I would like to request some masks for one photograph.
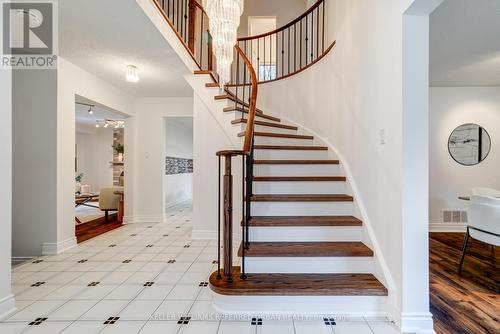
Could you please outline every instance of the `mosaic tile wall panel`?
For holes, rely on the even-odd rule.
[[[166,165],[166,175],[182,174],[189,173],[193,173],[193,159],[188,159],[171,157],[167,156],[165,161]]]

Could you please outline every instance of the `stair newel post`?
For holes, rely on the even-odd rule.
[[[224,274],[228,281],[232,281],[232,267],[233,261],[232,257],[233,253],[233,221],[232,217],[233,209],[233,188],[232,163],[232,154],[225,155],[225,163],[224,185],[223,189],[224,195],[224,215],[223,238],[224,242],[223,246],[224,252]]]
[[[218,215],[217,219],[218,225],[218,232],[217,236],[218,248],[217,268],[218,266],[217,273],[217,279],[222,279],[221,272],[221,217],[221,164],[221,157],[219,154],[218,159],[218,190],[217,195]]]

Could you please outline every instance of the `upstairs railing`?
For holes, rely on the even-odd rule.
[[[209,31],[209,21],[208,16],[200,4],[195,0],[153,0],[168,23],[175,32],[188,51],[200,70],[213,70],[216,68],[215,61],[212,50],[212,40]]]
[[[285,78],[302,71],[317,62],[333,48],[335,44],[327,42],[326,0],[319,0],[301,15],[287,24],[273,31],[254,36],[239,38],[237,43],[249,59],[252,65],[256,70],[259,84]],[[236,78],[238,71],[233,71],[234,75],[229,86],[243,85],[250,85],[247,81],[242,82]]]

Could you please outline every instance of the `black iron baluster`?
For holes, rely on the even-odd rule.
[[[204,16],[202,12],[201,18],[200,37],[200,60],[199,62],[202,69],[203,69],[203,42],[204,24]]]
[[[317,22],[316,29],[317,27],[316,36],[316,57],[320,56],[319,55],[319,31],[320,17],[319,12],[320,14],[320,7],[317,7]]]
[[[302,65],[302,52],[303,54],[302,47],[303,33],[302,18],[300,21],[300,49],[299,47],[300,51],[300,64],[299,66],[301,69]]]
[[[288,73],[286,74],[290,74],[290,28],[287,28],[288,34],[288,45],[287,49],[288,57]]]
[[[322,7],[322,53],[324,52],[325,48],[324,49],[325,39],[325,3],[323,0]]]
[[[245,174],[246,176],[245,169],[245,156],[243,153],[242,158],[242,225],[242,244],[241,242],[242,248],[242,260],[241,273],[240,278],[242,279],[246,279],[245,260],[245,245],[246,235],[245,237],[246,231],[246,222],[247,220],[245,212]]]
[[[297,24],[295,22],[294,27],[294,72],[295,72],[297,67],[296,67],[297,49],[297,36],[296,32],[297,28]]]
[[[310,43],[311,49],[311,55],[310,53],[311,58],[311,62],[313,61],[313,57],[314,41],[314,30],[313,32],[314,26],[314,11],[312,11],[311,14],[311,45]]]
[[[252,138],[252,142],[251,146],[250,153],[246,160],[247,167],[246,168],[246,219],[245,223],[246,235],[246,240],[245,247],[248,249],[250,243],[249,238],[249,222],[252,216],[251,213],[251,198],[253,195],[253,180],[254,152],[254,144],[255,136],[253,133]]]
[[[258,38],[257,41],[257,74],[259,82],[261,80],[260,75],[260,38]]]
[[[282,42],[281,48],[282,68],[282,76],[284,76],[284,30],[282,30],[281,33],[281,42]]]
[[[264,36],[263,39],[263,54],[264,52],[263,59],[264,76],[263,80],[265,81],[267,80],[266,75],[266,36]],[[259,74],[260,72],[260,67],[259,69]]]
[[[218,207],[218,239],[217,237],[218,243],[218,257],[217,262],[218,266],[217,275],[217,279],[222,279],[221,272],[221,244],[220,240],[221,234],[221,183],[220,179],[221,175],[221,156],[218,156],[218,195],[217,199]]]

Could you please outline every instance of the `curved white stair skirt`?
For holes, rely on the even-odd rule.
[[[212,304],[215,309],[222,314],[235,315],[246,315],[309,316],[325,315],[348,318],[365,317],[386,317],[388,296],[233,296],[223,295],[212,292],[213,296]]]

